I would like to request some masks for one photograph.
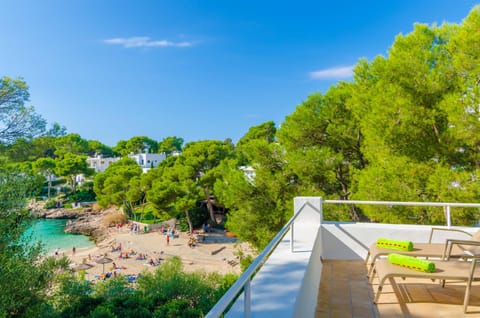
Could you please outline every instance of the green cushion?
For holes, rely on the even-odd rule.
[[[435,272],[435,263],[430,261],[416,258],[411,256],[396,254],[388,254],[388,261],[392,264],[399,265],[408,268],[424,272]]]
[[[384,238],[378,238],[376,242],[377,247],[393,249],[405,251],[412,251],[413,249],[413,243],[410,241],[396,240]]]

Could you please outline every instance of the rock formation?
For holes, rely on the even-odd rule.
[[[65,227],[65,233],[80,234],[91,237],[89,238],[97,243],[105,239],[107,234],[107,229],[103,224],[103,217],[107,214],[118,212],[118,208],[111,208],[104,210],[97,211],[91,208],[81,208],[67,209],[63,208],[53,209],[45,209],[41,206],[37,204],[34,205],[30,204],[29,209],[33,215],[39,218],[54,219],[69,219]]]

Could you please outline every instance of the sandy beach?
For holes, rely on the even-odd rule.
[[[113,271],[113,262],[119,269],[115,269],[116,275],[134,275],[145,271],[154,271],[156,267],[149,264],[150,258],[157,262],[159,258],[164,260],[174,256],[179,256],[182,260],[184,270],[188,272],[195,271],[215,272],[222,274],[233,273],[240,274],[239,260],[235,252],[240,249],[245,253],[251,253],[248,244],[239,242],[236,238],[229,237],[220,231],[216,231],[204,234],[205,242],[199,242],[193,247],[188,246],[189,235],[184,232],[178,232],[178,235],[167,242],[166,236],[158,231],[134,234],[125,227],[121,229],[108,228],[108,238],[93,248],[76,249],[74,256],[72,250],[60,252],[71,259],[73,269],[83,262],[93,266],[86,270],[87,278],[93,279],[104,271]],[[128,259],[120,257],[120,251],[112,251],[112,247],[117,247],[121,245],[122,254],[133,252]],[[112,262],[103,265],[96,262],[103,257],[111,258]],[[141,254],[146,255],[145,261],[135,259]]]

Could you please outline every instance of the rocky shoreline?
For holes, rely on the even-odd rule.
[[[92,241],[98,243],[107,238],[108,230],[102,223],[103,218],[106,214],[118,212],[117,208],[111,208],[104,210],[96,211],[90,207],[67,209],[63,208],[49,209],[44,209],[38,206],[30,207],[30,211],[36,218],[55,219],[68,219],[65,229],[65,233],[79,234],[89,236]]]

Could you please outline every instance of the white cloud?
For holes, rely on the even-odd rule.
[[[126,48],[145,47],[189,47],[194,44],[191,42],[173,42],[166,40],[152,40],[148,37],[132,37],[128,38],[117,38],[107,39],[102,42],[112,45],[120,45]]]
[[[354,65],[350,66],[346,66],[336,67],[315,71],[309,73],[311,79],[343,79],[352,77],[353,73],[353,69]]]

